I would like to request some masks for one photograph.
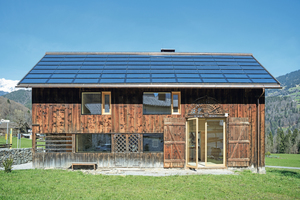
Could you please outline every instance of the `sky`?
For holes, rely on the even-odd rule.
[[[300,0],[281,1],[269,0],[233,1],[229,0],[211,1],[167,1],[159,0],[143,1],[139,0],[135,1],[91,1],[62,0],[56,1],[32,1],[28,0],[14,1],[0,0],[0,78],[15,80],[21,80],[35,64],[48,52],[159,52],[161,48],[173,48],[178,52],[240,53],[250,53],[275,77],[300,69]]]

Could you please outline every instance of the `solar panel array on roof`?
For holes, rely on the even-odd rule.
[[[110,54],[106,55],[76,54],[69,55],[57,54],[46,54],[40,61],[24,78],[19,84],[91,84],[150,83],[278,83],[251,55],[247,56],[237,55],[148,55]]]

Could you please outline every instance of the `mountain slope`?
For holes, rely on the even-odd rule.
[[[2,96],[6,94],[8,94],[8,92],[0,91],[0,96]]]
[[[281,85],[283,88],[281,90],[277,89],[272,89],[266,90],[266,96],[290,96],[300,104],[300,70],[298,70],[284,75],[277,77],[277,79],[281,84]]]
[[[0,96],[0,119],[7,119],[14,123],[17,126],[15,127],[21,128],[21,132],[27,131],[26,130],[25,128],[28,128],[31,124],[32,123],[31,116],[31,111],[27,108],[21,104],[8,99],[4,97]]]
[[[272,132],[274,135],[279,127],[285,129],[290,129],[292,130],[296,128],[300,129],[300,70],[295,71],[282,76],[277,77],[277,80],[281,83],[282,89],[280,90],[276,89],[276,90],[272,89],[266,90],[266,99],[265,106],[266,104],[265,123],[266,133]]]
[[[32,95],[31,90],[17,90],[19,91],[14,91],[3,96],[4,97],[19,103],[23,105],[31,110],[32,108]]]

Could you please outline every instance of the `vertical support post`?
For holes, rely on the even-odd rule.
[[[7,123],[7,131],[6,144],[8,144],[8,133],[9,135],[8,128],[8,121]]]
[[[76,149],[75,150],[76,145],[75,140],[75,134],[72,134],[72,153],[75,153]]]
[[[33,152],[31,153],[34,153],[36,149],[36,133],[34,129],[36,128],[34,128],[32,132],[32,148]]]
[[[10,150],[12,147],[12,127],[10,130]]]

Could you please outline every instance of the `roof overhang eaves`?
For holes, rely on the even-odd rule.
[[[213,53],[205,52],[201,53],[197,52],[46,52],[45,55],[220,55],[239,56],[253,56],[253,54],[249,53]]]
[[[81,88],[85,87],[94,88],[200,88],[228,88],[232,89],[237,88],[255,88],[276,89],[282,89],[281,85],[275,84],[207,84],[203,83],[201,84],[20,84],[15,87],[20,88]]]

